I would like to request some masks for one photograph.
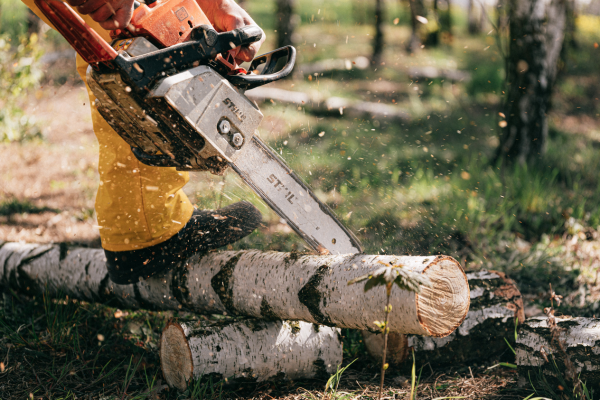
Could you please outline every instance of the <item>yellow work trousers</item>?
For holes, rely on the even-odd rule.
[[[98,112],[94,105],[95,97],[86,85],[90,101],[93,128],[99,144],[99,157],[98,168],[100,179],[95,205],[103,249],[116,252],[145,248],[163,242],[177,233],[191,217],[194,207],[181,189],[189,179],[188,173],[176,171],[175,168],[153,167],[145,165],[138,161],[132,153],[129,145],[113,130]],[[87,23],[106,40],[110,42],[109,34],[88,16],[82,16]],[[81,57],[77,56],[77,70],[84,82],[88,65]],[[21,0],[45,21],[50,23],[35,5],[33,0]]]

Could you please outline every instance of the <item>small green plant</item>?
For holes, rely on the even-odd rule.
[[[346,367],[340,368],[342,366],[338,364],[336,373],[331,376],[328,380],[325,386],[325,395],[327,399],[333,398],[338,400],[342,400],[346,398],[350,398],[352,395],[345,393],[341,396],[337,392],[339,384],[341,380],[341,377],[345,370],[357,360],[355,359],[345,366]]]
[[[391,291],[395,283],[400,289],[418,293],[420,292],[422,286],[430,286],[430,281],[422,274],[404,269],[403,265],[395,265],[379,262],[383,266],[372,273],[358,277],[349,281],[348,286],[365,280],[364,291],[366,292],[377,286],[384,286],[386,290],[386,304],[384,309],[385,313],[384,322],[374,321],[374,323],[380,330],[384,337],[384,345],[382,358],[381,377],[378,398],[380,400],[382,395],[385,373],[389,366],[386,362],[387,346],[387,342],[389,331],[388,323],[389,315],[392,311],[391,298]],[[413,399],[411,394],[411,400]]]
[[[43,73],[36,62],[40,57],[42,53],[38,45],[38,34],[33,34],[28,38],[24,37],[17,43],[7,34],[2,34],[0,38],[0,142],[5,141],[9,142],[26,140],[41,137],[41,132],[33,117],[26,114],[21,107],[21,97],[27,90],[36,86],[39,82]]]
[[[199,379],[195,379],[188,382],[188,386],[184,394],[189,396],[190,400],[219,399],[221,399],[223,394],[223,386],[226,380],[221,380],[215,383],[213,381],[212,376],[208,375],[208,380],[203,380],[204,373],[202,373]]]

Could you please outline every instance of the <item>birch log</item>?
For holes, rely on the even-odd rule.
[[[253,251],[230,251],[197,255],[182,263],[163,276],[141,281],[134,285],[116,285],[109,281],[103,250],[37,244],[7,243],[0,248],[0,284],[24,293],[38,293],[46,289],[52,294],[60,293],[86,301],[111,301],[116,305],[126,308],[134,308],[183,310],[206,314],[222,313],[274,320],[298,320],[341,328],[374,329],[373,321],[384,317],[385,290],[374,290],[364,293],[362,285],[347,285],[348,281],[381,267],[381,263],[403,264],[405,268],[422,273],[431,280],[432,286],[423,289],[419,295],[408,291],[394,290],[392,302],[394,312],[390,316],[390,331],[440,337],[450,335],[462,322],[469,308],[469,290],[466,277],[458,262],[451,257],[441,256],[424,257],[355,255],[323,256]]]
[[[347,117],[360,117],[379,118],[404,122],[410,121],[411,117],[407,110],[403,109],[396,105],[382,103],[357,101],[348,98],[336,97],[323,98],[317,94],[311,94],[286,90],[285,89],[266,87],[259,87],[248,91],[245,93],[247,97],[256,102],[270,102],[288,104],[294,104],[302,107],[309,112],[318,115],[338,116],[343,115]]]
[[[504,339],[514,343],[514,333],[516,318],[521,322],[525,318],[521,294],[513,280],[509,279],[504,273],[493,271],[480,271],[467,274],[470,289],[471,305],[466,318],[457,331],[444,338],[437,338],[391,333],[388,337],[388,350],[386,358],[391,364],[402,365],[405,361],[412,366],[411,350],[415,350],[415,361],[422,366],[427,363],[436,366],[448,365],[460,362],[482,361],[495,357],[509,349]],[[380,360],[383,352],[383,335],[363,331],[364,344],[371,357]]]
[[[160,357],[163,374],[168,384],[183,391],[191,379],[207,375],[214,377],[218,381],[224,379],[248,382],[258,382],[274,378],[287,379],[312,378],[318,376],[328,377],[342,361],[342,344],[336,329],[303,322],[273,321],[264,321],[251,319],[217,326],[206,326],[202,323],[169,323],[161,335]]]
[[[520,373],[528,382],[530,375],[533,380],[541,371],[551,382],[559,373],[568,378],[569,373],[565,362],[567,356],[573,367],[572,374],[576,376],[590,388],[600,388],[600,318],[576,318],[566,317],[556,318],[558,329],[557,333],[554,338],[546,317],[533,317],[524,322],[520,328],[515,349],[516,353],[516,362]],[[563,344],[566,353],[560,350],[559,341]]]

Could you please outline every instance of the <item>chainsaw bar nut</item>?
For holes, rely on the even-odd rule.
[[[218,129],[221,134],[225,134],[224,135],[229,133],[231,129],[231,125],[229,121],[225,119],[218,123]]]
[[[232,142],[235,147],[241,147],[244,141],[243,135],[239,133],[235,133],[232,137]]]

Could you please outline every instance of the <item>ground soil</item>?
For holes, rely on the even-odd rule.
[[[35,115],[42,128],[43,140],[20,143],[0,144],[0,201],[18,200],[28,201],[37,207],[54,210],[40,213],[28,213],[10,216],[0,216],[0,239],[10,241],[47,242],[77,242],[90,245],[99,245],[99,235],[93,215],[95,193],[98,182],[97,166],[98,160],[98,146],[93,132],[87,94],[82,83],[75,82],[60,86],[48,85],[29,97],[26,112]]]

